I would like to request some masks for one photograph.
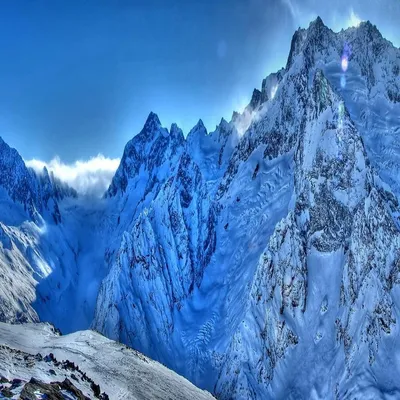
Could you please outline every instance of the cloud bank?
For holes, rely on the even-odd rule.
[[[350,27],[358,27],[362,21],[361,20],[359,16],[355,13],[353,9],[350,10],[350,15],[347,21],[347,25]]]
[[[105,157],[101,154],[87,160],[79,160],[71,164],[67,164],[61,161],[59,157],[55,157],[49,162],[45,162],[41,160],[34,159],[26,161],[26,165],[36,171],[41,172],[45,166],[49,171],[53,171],[54,175],[76,190],[81,195],[96,197],[101,197],[107,189],[118,166],[120,161],[118,158],[112,159]]]
[[[358,27],[362,21],[359,15],[355,11],[353,7],[348,7],[347,0],[337,0],[336,6],[332,7],[327,7],[322,1],[322,3],[315,0],[280,0],[281,5],[283,6],[292,18],[295,27],[300,26],[307,29],[309,23],[319,15],[327,25],[335,31],[339,31],[350,27]],[[363,3],[358,2],[359,9]]]

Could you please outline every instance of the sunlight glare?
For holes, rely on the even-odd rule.
[[[351,9],[350,16],[348,20],[348,26],[351,27],[359,27],[359,26],[362,21],[359,16],[355,13],[353,9]]]
[[[278,86],[276,85],[272,87],[271,92],[271,99],[274,99],[275,95],[277,91]]]

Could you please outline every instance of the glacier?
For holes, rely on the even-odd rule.
[[[362,22],[359,27],[333,32],[318,17],[308,28],[295,31],[286,66],[265,78],[242,113],[234,112],[230,121],[222,120],[213,132],[208,132],[201,119],[186,137],[175,123],[167,130],[154,112],[149,115],[142,130],[128,142],[110,187],[101,199],[86,201],[45,169],[41,174],[26,167],[18,152],[0,140],[0,321],[15,323],[49,321],[67,334],[90,328],[131,347],[160,362],[221,399],[310,398],[396,398],[400,396],[399,376],[400,236],[400,137],[400,50],[387,41],[371,22]]]

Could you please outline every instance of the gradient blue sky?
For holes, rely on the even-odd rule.
[[[140,130],[149,112],[156,111],[165,127],[176,121],[186,133],[201,117],[209,130],[213,129],[222,116],[229,119],[233,110],[242,108],[249,102],[253,87],[260,87],[262,78],[285,65],[294,29],[306,25],[318,15],[334,30],[348,26],[352,15],[371,20],[387,38],[400,46],[400,0],[345,0],[327,1],[305,0],[182,0],[178,1],[158,0],[137,1],[99,0],[26,0],[5,0],[0,3],[0,135],[26,158],[49,160],[57,155],[67,163],[102,153],[107,157],[120,157],[126,142]]]

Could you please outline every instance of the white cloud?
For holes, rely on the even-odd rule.
[[[295,28],[302,27],[307,28],[310,22],[316,19],[319,14],[315,12],[315,11],[310,5],[307,1],[289,0],[280,0],[283,6],[289,13],[292,19]]]
[[[296,21],[299,19],[299,10],[297,6],[291,1],[293,0],[281,0],[283,5],[286,6],[290,13],[293,19]]]
[[[347,21],[347,26],[350,27],[358,27],[362,21],[359,16],[355,13],[353,9],[352,10],[351,8],[349,17]]]
[[[46,166],[49,171],[53,171],[55,176],[77,190],[79,194],[90,196],[100,197],[106,191],[119,164],[120,160],[107,158],[100,154],[88,160],[79,160],[71,164],[66,164],[56,157],[49,162],[45,162],[40,160],[34,159],[26,161],[26,165],[39,172]]]
[[[290,15],[296,27],[300,26],[304,28],[307,28],[310,22],[314,20],[319,15],[327,25],[336,31],[338,31],[343,28],[345,29],[351,27],[358,27],[363,20],[354,10],[352,7],[349,8],[345,6],[345,0],[342,1],[343,7],[338,6],[328,10],[324,4],[320,4],[315,0],[280,0],[281,5],[283,6]]]
[[[352,27],[358,27],[363,20],[354,10],[352,7],[350,9],[345,9],[341,12],[334,12],[331,19],[330,24],[332,29],[337,32],[342,29],[346,29]]]

